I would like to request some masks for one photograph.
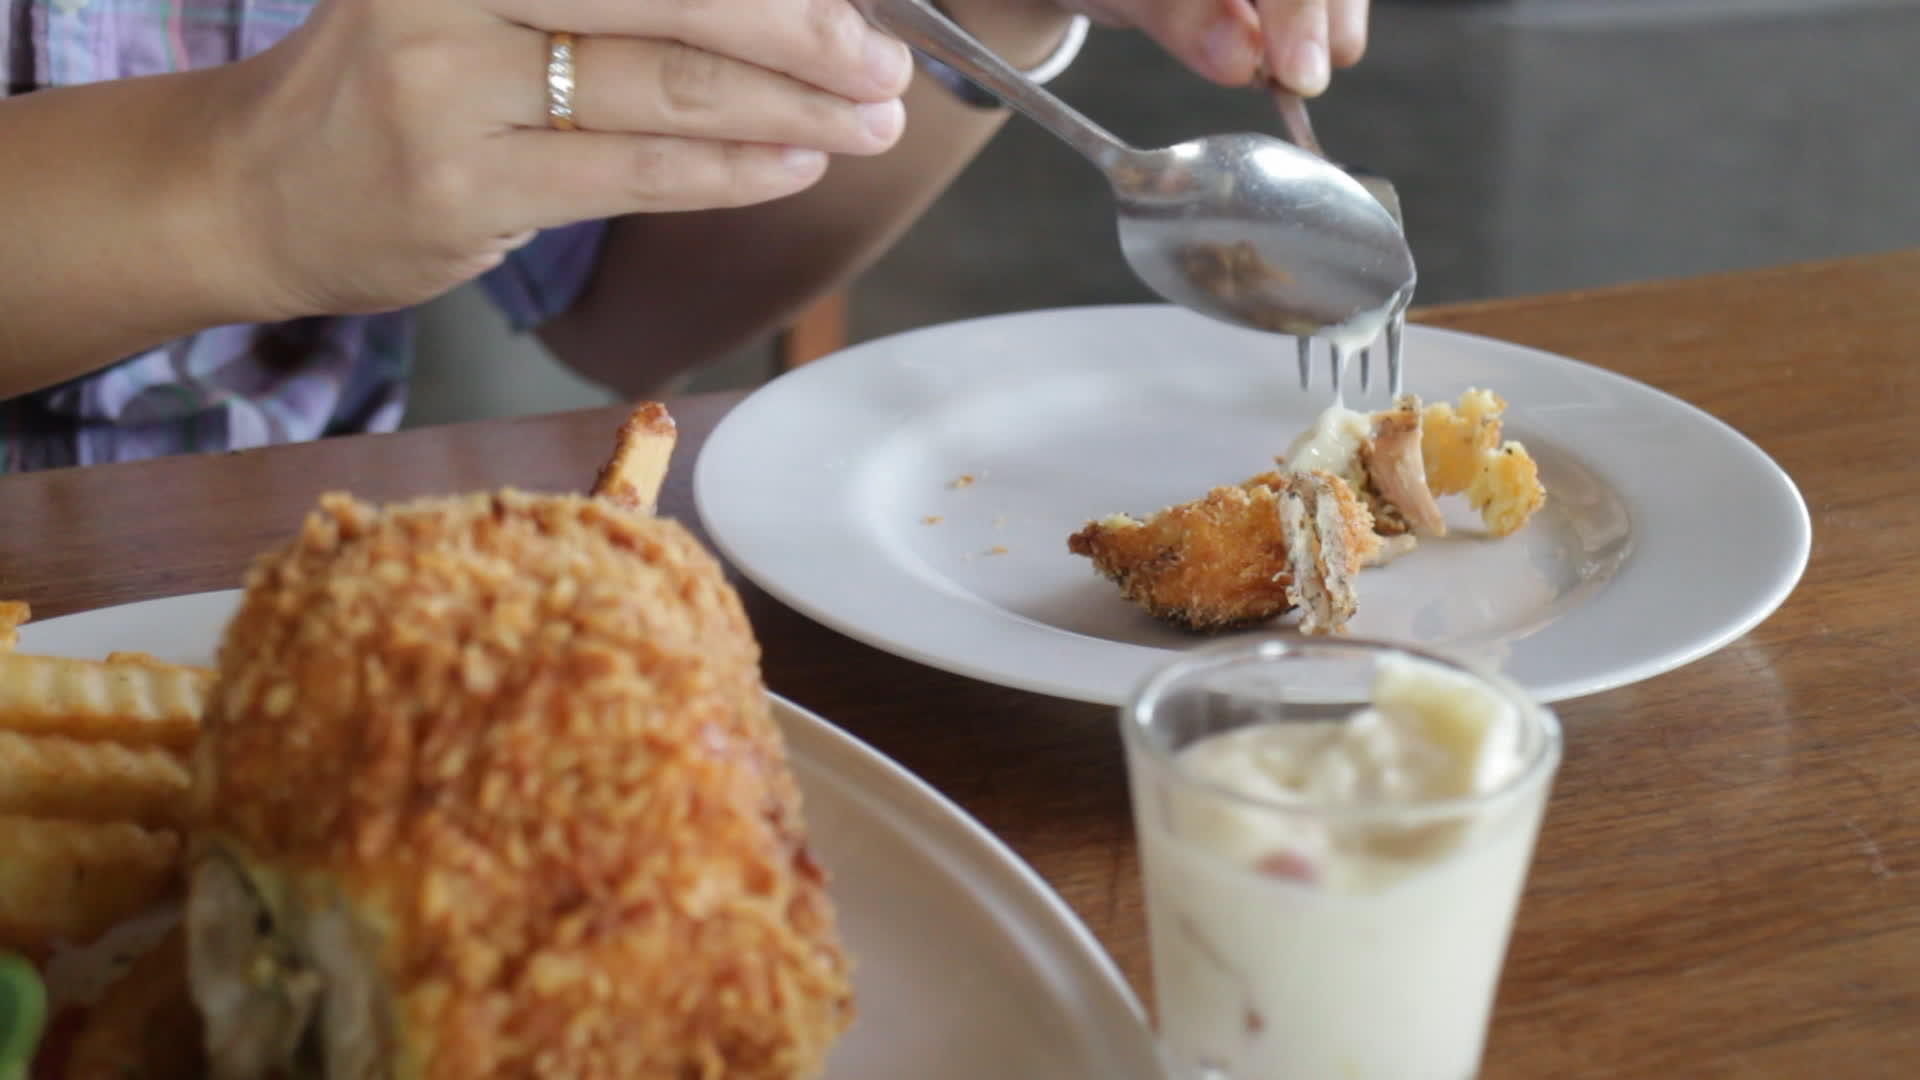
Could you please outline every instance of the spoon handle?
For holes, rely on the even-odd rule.
[[[1137,151],[1049,92],[1035,84],[923,0],[855,0],[872,25],[902,40],[906,45],[951,66],[1076,149],[1104,171]]]

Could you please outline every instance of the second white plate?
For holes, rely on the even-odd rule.
[[[826,1080],[909,1077],[927,1080],[978,1080],[989,1077],[1110,1077],[1116,1080],[1157,1080],[1161,1073],[1138,1004],[1089,931],[1027,865],[963,811],[906,771],[824,720],[776,696],[773,709],[784,730],[816,854],[832,875],[831,891],[854,970],[858,1017],[830,1059]],[[170,662],[208,664],[240,594],[226,591],[143,602],[29,624],[22,629],[22,651],[93,658],[117,650],[148,651]],[[59,996],[85,997],[77,991],[100,981],[91,977],[78,986],[54,984]]]
[[[1167,306],[1131,306],[1034,312],[938,326],[860,345],[775,380],[732,411],[705,446],[694,473],[697,507],[712,539],[741,571],[788,605],[856,639],[939,668],[1008,686],[1100,703],[1120,703],[1146,674],[1199,639],[1152,621],[1066,549],[1066,537],[1088,520],[1121,510],[1140,515],[1261,471],[1326,402],[1296,388],[1291,341],[1228,327]],[[1643,384],[1563,357],[1468,335],[1412,326],[1407,334],[1408,389],[1432,402],[1485,386],[1509,400],[1506,429],[1538,459],[1550,502],[1521,534],[1489,542],[1465,506],[1448,507],[1458,533],[1362,577],[1353,634],[1420,644],[1495,665],[1544,701],[1593,693],[1659,674],[1718,648],[1758,623],[1787,597],[1806,565],[1811,531],[1804,502],[1786,474],[1745,437],[1704,412]]]

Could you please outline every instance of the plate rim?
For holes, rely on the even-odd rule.
[[[952,334],[957,328],[1032,321],[1096,318],[1105,313],[1154,313],[1194,319],[1198,327],[1215,324],[1165,303],[1124,303],[1048,308],[981,316],[906,330],[849,346],[760,386],[724,415],[702,446],[694,466],[692,488],[695,510],[707,537],[732,567],[779,602],[817,623],[871,647],[940,670],[1000,686],[1099,705],[1122,705],[1133,687],[1083,685],[957,657],[918,642],[892,638],[793,588],[767,569],[719,519],[715,508],[725,497],[715,463],[736,439],[751,446],[750,427],[756,412],[816,381],[842,379],[842,371],[887,361],[873,359],[910,350],[915,339]],[[1684,646],[1650,654],[1592,675],[1527,686],[1544,702],[1553,703],[1629,686],[1684,667],[1727,646],[1761,624],[1785,603],[1805,575],[1812,549],[1812,520],[1804,494],[1779,462],[1741,431],[1702,408],[1657,387],[1577,358],[1464,331],[1414,323],[1407,328],[1410,341],[1425,337],[1572,371],[1582,380],[1597,380],[1618,392],[1650,395],[1681,412],[1755,468],[1792,534],[1782,557],[1772,566],[1767,581],[1713,631]],[[1159,647],[1102,639],[1115,651],[1149,650],[1156,655],[1135,680],[1174,654]],[[1637,548],[1621,566],[1621,573],[1644,556]],[[1083,637],[1074,631],[1047,627],[1062,636]],[[1025,617],[1003,612],[1012,621]]]

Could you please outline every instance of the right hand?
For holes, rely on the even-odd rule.
[[[906,47],[872,29],[847,0],[322,0],[307,23],[274,48],[223,71],[210,168],[221,220],[236,230],[221,242],[234,283],[279,317],[388,310],[424,301],[493,267],[537,229],[626,214],[742,206],[794,194],[822,177],[828,153],[875,154],[892,146],[905,124],[900,98],[912,75]],[[548,127],[545,75],[550,30],[576,34],[575,132]]]
[[[1310,97],[1326,90],[1332,69],[1350,67],[1360,60],[1367,44],[1370,0],[1059,0],[1067,8],[1084,12],[1106,24],[1142,28],[1195,72],[1224,85],[1241,86],[1264,73],[1289,91]]]

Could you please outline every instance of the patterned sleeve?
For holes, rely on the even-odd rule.
[[[530,330],[570,307],[584,289],[595,268],[607,223],[595,221],[544,231],[523,247],[508,254],[503,263],[480,278],[480,285],[505,316],[515,332]]]

